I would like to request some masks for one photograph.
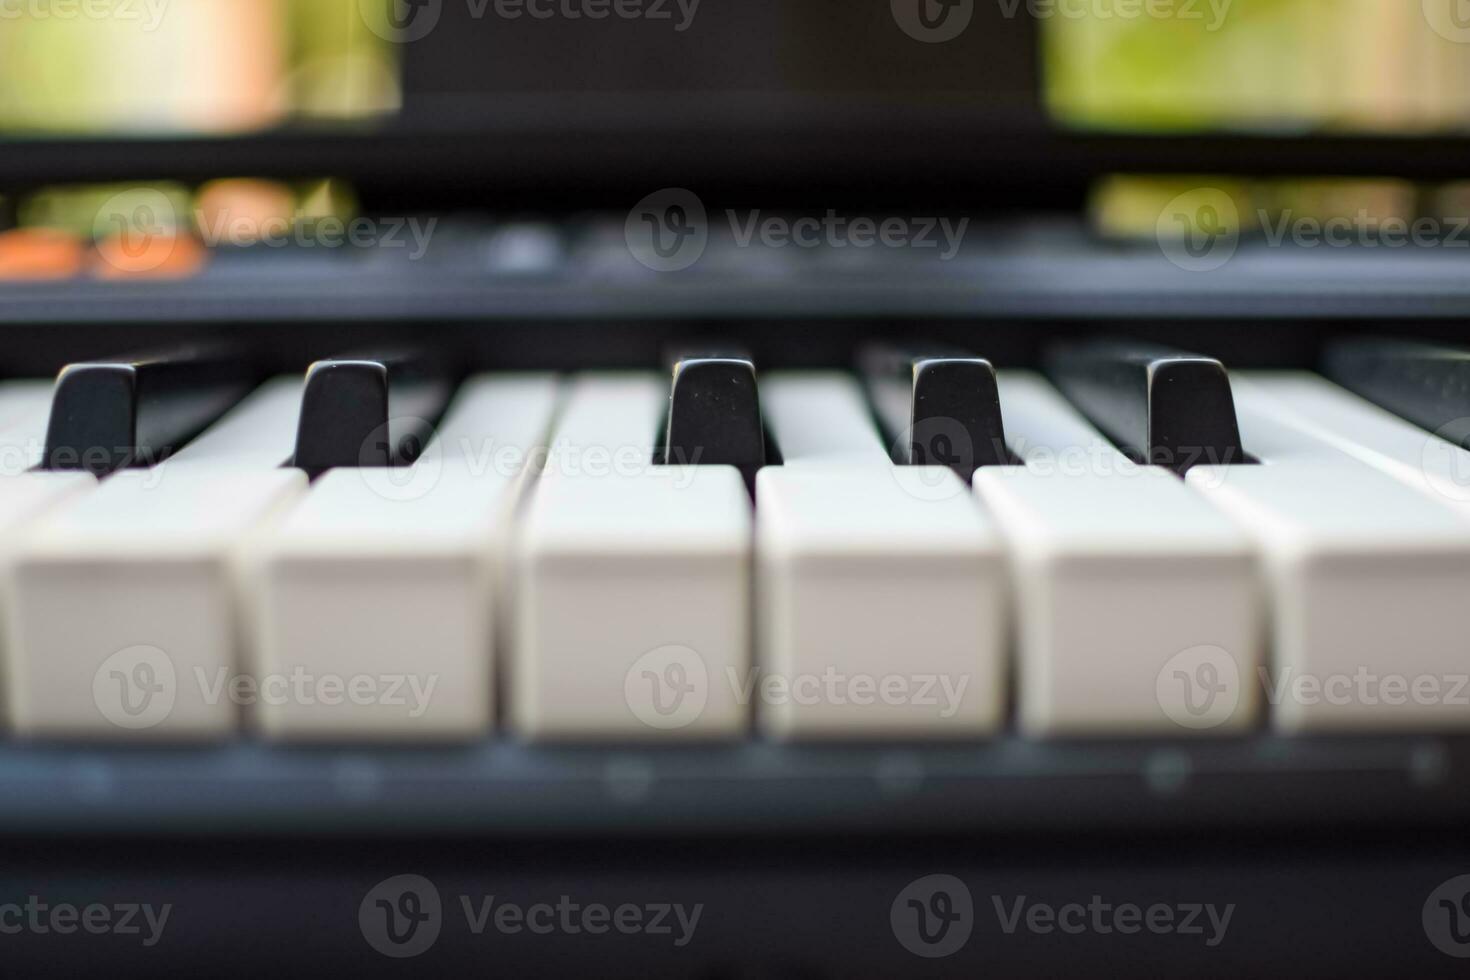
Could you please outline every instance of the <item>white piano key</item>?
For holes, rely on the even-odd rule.
[[[524,512],[516,553],[514,641],[508,668],[510,722],[521,736],[536,739],[602,737],[631,739],[735,736],[745,731],[748,715],[728,677],[749,673],[750,502],[738,469],[724,466],[651,466],[655,437],[668,396],[667,382],[654,375],[591,375],[575,381],[555,430],[546,470]]]
[[[181,451],[174,459],[152,469],[122,471],[107,479],[98,489],[46,514],[5,557],[7,702],[11,723],[21,734],[43,736],[200,738],[224,736],[236,730],[239,701],[248,695],[238,656],[238,561],[241,544],[299,496],[307,482],[299,471],[266,464],[261,448],[284,437],[295,422],[270,398],[247,399],[219,422],[231,436],[208,433],[200,439],[209,452]]]
[[[217,471],[224,467],[252,469],[279,467],[289,462],[293,453],[303,385],[301,376],[280,376],[272,379],[258,387],[229,412],[167,460],[170,467],[205,467]]]
[[[16,426],[29,424],[40,429],[43,436],[49,410],[54,381],[29,379],[0,382],[0,429],[9,429]]]
[[[1264,405],[1269,401],[1272,413],[1309,437],[1424,492],[1428,497],[1470,516],[1470,451],[1397,416],[1318,375],[1307,372],[1259,371],[1236,374],[1234,385]]]
[[[1463,729],[1469,724],[1470,639],[1461,618],[1470,586],[1470,522],[1340,449],[1289,414],[1254,385],[1240,385],[1235,392],[1244,445],[1263,465],[1196,468],[1187,479],[1253,536],[1265,560],[1272,604],[1271,667],[1262,680],[1275,726],[1289,732]]]
[[[552,376],[487,375],[465,382],[425,453],[410,467],[332,470],[317,480],[301,503],[252,550],[254,670],[262,691],[279,691],[261,699],[253,715],[262,732],[277,738],[443,739],[488,735],[494,716],[495,591],[515,509],[543,451],[558,389]],[[345,693],[320,697],[320,686],[339,683]],[[288,678],[305,677],[304,696],[288,686]]]
[[[774,375],[761,383],[761,399],[767,425],[772,431],[787,466],[869,463],[880,467],[890,464],[891,458],[873,422],[860,387],[845,374],[833,372],[812,372],[802,374]]]
[[[28,380],[0,383],[0,478],[24,473],[40,465],[44,456],[46,432],[49,419],[51,393],[54,386],[52,382]]]
[[[1176,734],[1240,731],[1253,725],[1257,716],[1256,668],[1262,660],[1256,572],[1248,538],[1167,470],[1134,464],[1106,440],[1050,384],[1032,373],[1003,371],[998,378],[1007,433],[1024,467],[986,467],[975,474],[975,488],[1001,527],[1012,559],[1017,621],[1018,727],[1033,735]]]
[[[964,737],[994,732],[1004,719],[1005,572],[998,533],[956,475],[946,467],[893,467],[855,382],[843,375],[771,374],[762,382],[762,406],[787,464],[759,472],[756,497],[759,667],[747,683],[764,731],[779,738]]]

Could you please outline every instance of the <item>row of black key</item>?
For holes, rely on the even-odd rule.
[[[167,352],[69,365],[57,380],[42,467],[105,474],[121,468],[158,462],[225,413],[259,378],[250,360],[231,347],[198,345]],[[1097,340],[1054,346],[1046,358],[1046,372],[1072,403],[1133,459],[1183,473],[1195,463],[1248,463],[1235,415],[1228,374],[1220,361],[1156,345]],[[307,371],[294,457],[288,462],[314,475],[336,467],[405,465],[420,455],[457,382],[445,362],[413,351],[373,351],[315,362]],[[864,351],[858,362],[880,425],[890,439],[896,464],[949,466],[967,481],[979,467],[1011,464],[994,366],[965,350],[937,345],[874,345]],[[677,351],[668,358],[670,402],[658,457],[666,462],[736,466],[751,483],[757,470],[780,459],[762,424],[756,366],[751,356],[734,348]],[[1376,340],[1342,342],[1329,349],[1324,368],[1335,381],[1428,430],[1447,430],[1470,424],[1470,353],[1438,345]],[[1454,431],[1450,438],[1470,447],[1470,431]]]

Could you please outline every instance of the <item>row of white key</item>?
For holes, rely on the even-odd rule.
[[[311,485],[288,467],[300,382],[269,384],[166,464],[109,478],[35,473],[0,480],[9,530],[4,551],[6,701],[10,726],[26,735],[221,736],[247,720],[275,738],[475,738],[500,718],[525,738],[735,737],[754,723],[776,738],[972,737],[1004,726],[1013,646],[1018,727],[1033,735],[1231,732],[1270,721],[1288,731],[1463,726],[1470,718],[1447,691],[1470,663],[1453,615],[1470,579],[1470,524],[1416,485],[1411,456],[1434,438],[1315,379],[1249,378],[1236,389],[1242,433],[1263,465],[1194,469],[1187,482],[1128,462],[1039,377],[1003,372],[1001,393],[1010,438],[1024,465],[979,470],[973,498],[948,469],[893,466],[854,381],[837,374],[773,374],[761,383],[766,416],[786,463],[759,473],[755,513],[734,468],[650,466],[667,387],[656,375],[585,376],[569,386],[553,427],[558,383],[546,377],[479,379],[465,386],[425,458],[403,470],[336,470]],[[1399,681],[1439,684],[1439,700],[1394,697]],[[1364,672],[1394,689],[1358,694]],[[1343,677],[1358,686],[1344,698],[1327,689]]]

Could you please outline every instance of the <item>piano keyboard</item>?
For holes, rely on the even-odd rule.
[[[412,351],[350,352],[248,390],[241,362],[222,350],[182,349],[67,367],[54,388],[34,381],[0,382],[0,541],[4,725],[17,738],[99,741],[433,743],[505,739],[529,743],[956,742],[1002,737],[1220,739],[1260,730],[1299,735],[1450,733],[1470,728],[1470,636],[1458,617],[1470,588],[1470,459],[1459,425],[1470,416],[1470,352],[1407,343],[1340,345],[1327,360],[1333,380],[1306,372],[1228,371],[1218,361],[1162,347],[1106,341],[1055,348],[1042,371],[996,370],[976,352],[921,346],[867,351],[857,370],[766,370],[740,350],[676,352],[662,370],[452,377],[443,364]]]

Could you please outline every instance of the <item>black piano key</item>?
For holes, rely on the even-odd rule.
[[[1009,464],[1011,460],[1006,444],[995,369],[989,361],[960,350],[935,345],[908,347],[878,345],[865,349],[860,362],[874,407],[892,443],[894,461],[902,465],[945,465],[968,482],[978,467]]]
[[[729,465],[739,468],[749,483],[767,460],[767,447],[759,399],[755,365],[747,353],[733,349],[682,350],[666,357],[671,377],[670,399],[660,458],[670,464]]]
[[[1138,461],[1166,467],[1181,475],[1194,465],[1245,463],[1250,461],[1242,446],[1228,374],[1221,361],[1160,346],[1123,341],[1092,341],[1055,346],[1046,357],[1047,372],[1065,395],[1127,454]]]
[[[293,464],[313,477],[331,468],[408,465],[422,453],[455,388],[449,372],[437,361],[412,351],[383,351],[316,361],[307,369]]]
[[[1470,350],[1432,343],[1387,339],[1356,339],[1330,344],[1324,358],[1324,372],[1335,382],[1408,421],[1470,449]]]
[[[50,470],[82,470],[101,476],[125,467],[153,465],[165,459],[245,397],[260,376],[244,353],[230,346],[192,345],[163,351],[67,365],[57,376],[41,467]]]

